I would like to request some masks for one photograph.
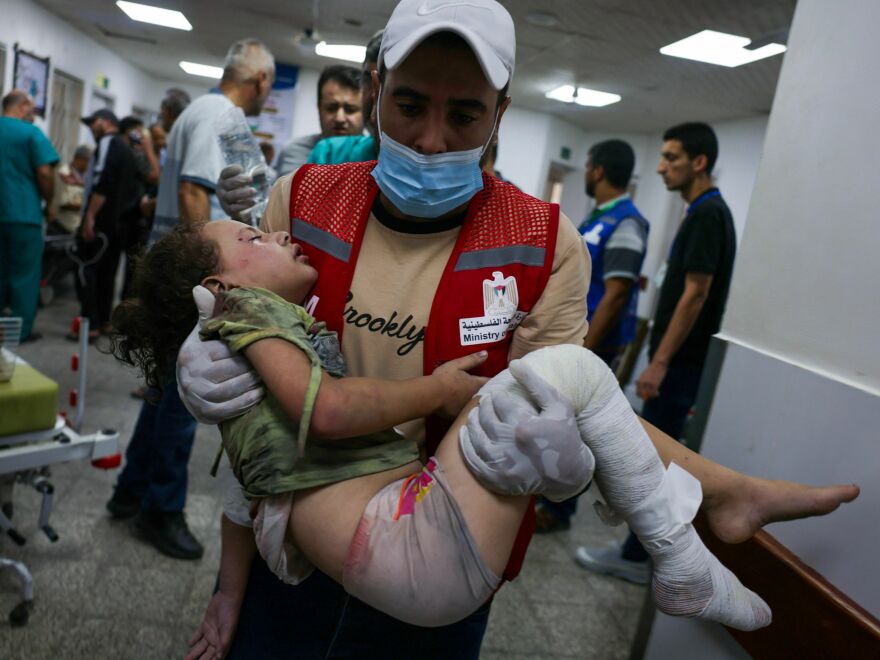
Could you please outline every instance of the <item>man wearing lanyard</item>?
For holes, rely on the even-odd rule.
[[[586,194],[595,200],[596,206],[579,230],[590,253],[593,267],[587,299],[589,328],[584,344],[612,367],[626,345],[634,339],[638,298],[638,282],[646,251],[649,223],[640,213],[626,192],[636,162],[634,151],[628,143],[617,138],[594,144],[588,151],[585,174]],[[577,504],[577,497],[556,503],[541,497],[536,514],[536,532],[546,533],[568,529]]]
[[[705,123],[691,122],[672,127],[665,132],[658,171],[669,191],[678,191],[688,204],[687,213],[674,239],[662,284],[649,347],[650,363],[636,381],[636,393],[645,400],[642,417],[675,439],[681,438],[688,413],[695,401],[711,336],[719,330],[731,279],[736,246],[735,230],[730,210],[710,178],[718,153],[718,143],[713,129]],[[579,548],[576,556],[577,562],[586,568],[639,583],[647,583],[650,577],[647,553],[631,533],[621,549],[614,547],[605,549]]]

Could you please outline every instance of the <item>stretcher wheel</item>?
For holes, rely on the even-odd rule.
[[[9,619],[11,626],[16,627],[24,626],[28,622],[29,616],[29,612],[31,603],[27,601],[22,601],[10,612]]]

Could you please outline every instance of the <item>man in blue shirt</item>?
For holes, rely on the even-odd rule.
[[[51,202],[54,185],[54,167],[60,158],[47,137],[33,124],[34,100],[23,90],[13,90],[2,99],[2,116],[0,120],[0,314],[9,306],[12,315],[22,318],[21,339],[26,342],[39,339],[40,335],[32,329],[38,301],[43,247],[42,226],[43,220],[42,201]]]
[[[646,251],[649,224],[632,202],[627,191],[635,163],[635,155],[631,146],[622,140],[614,139],[594,144],[588,151],[585,174],[586,194],[595,199],[596,207],[579,228],[592,258],[592,271],[588,299],[589,332],[583,344],[613,368],[623,349],[634,339],[640,274]],[[577,497],[556,504],[541,497],[537,511],[537,533],[544,533],[568,529],[577,504]]]
[[[376,159],[378,154],[377,130],[372,115],[373,105],[372,72],[377,69],[377,62],[383,31],[381,30],[373,35],[367,45],[361,73],[361,112],[368,134],[325,137],[318,142],[310,152],[307,162],[315,164],[339,164],[349,162],[362,162]]]

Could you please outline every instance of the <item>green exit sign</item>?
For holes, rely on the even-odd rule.
[[[563,146],[560,152],[560,156],[562,160],[570,160],[571,156],[571,150],[568,146]]]

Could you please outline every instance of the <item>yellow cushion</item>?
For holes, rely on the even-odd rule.
[[[18,363],[11,381],[0,383],[0,436],[32,432],[54,427],[57,412],[59,387],[56,382],[46,377],[29,365]]]

